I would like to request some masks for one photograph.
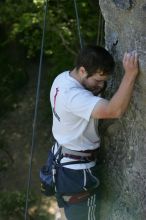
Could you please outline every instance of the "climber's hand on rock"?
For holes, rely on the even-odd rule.
[[[129,77],[136,77],[139,71],[138,60],[138,56],[136,52],[137,51],[132,51],[134,52],[128,53],[127,52],[124,54],[123,61],[123,65],[125,72],[125,74],[129,75]]]

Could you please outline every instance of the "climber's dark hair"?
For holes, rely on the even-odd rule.
[[[84,67],[88,74],[88,77],[93,75],[94,74],[98,71],[103,71],[104,75],[105,74],[111,75],[112,74],[114,70],[115,64],[114,60],[111,54],[104,48],[100,46],[94,46],[90,45],[85,47],[79,52],[79,53],[77,57],[75,65],[77,70],[82,66]]]

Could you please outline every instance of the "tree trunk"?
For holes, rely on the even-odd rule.
[[[100,209],[100,220],[146,220],[146,0],[100,0],[100,5],[105,21],[105,41],[106,47],[113,55],[117,64],[116,71],[112,79],[108,88],[108,94],[113,95],[117,88],[123,75],[122,60],[124,52],[129,51],[136,50],[139,56],[140,70],[140,74],[136,82],[132,98],[127,112],[121,119],[115,120],[106,120],[102,122],[101,133],[102,131],[102,152],[103,162],[101,170],[101,179],[102,197]]]

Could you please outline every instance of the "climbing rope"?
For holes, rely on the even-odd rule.
[[[100,45],[103,46],[104,46],[104,19],[102,14],[100,10],[101,16],[101,28],[100,26],[101,38]]]
[[[46,2],[44,4],[44,11],[43,28],[42,39],[41,46],[40,59],[39,66],[38,77],[37,86],[36,97],[35,106],[34,115],[33,124],[32,137],[30,157],[29,166],[28,180],[27,185],[26,199],[25,210],[25,220],[27,220],[28,214],[28,205],[29,195],[31,179],[32,167],[32,161],[35,145],[36,128],[37,120],[38,111],[38,107],[40,92],[40,84],[42,72],[42,65],[43,57],[44,41],[45,37],[46,23],[46,17],[48,5],[48,0],[46,0]]]
[[[98,22],[98,26],[97,39],[97,43],[99,46],[103,46],[104,42],[103,44],[103,40],[104,26],[104,21],[100,8],[99,9],[99,13]]]
[[[83,47],[83,43],[81,35],[80,26],[79,13],[78,12],[76,0],[74,0],[74,5],[76,16],[77,26],[79,39],[81,50]]]
[[[103,42],[104,24],[104,20],[99,6],[99,12],[98,23],[97,38],[97,43],[99,46],[103,46],[104,43]],[[77,28],[78,32],[79,39],[81,50],[83,47],[83,42],[81,34],[80,25],[79,13],[78,12],[77,4],[76,0],[74,0],[74,5],[76,17]]]

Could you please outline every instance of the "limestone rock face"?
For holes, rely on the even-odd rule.
[[[130,0],[113,0],[113,1],[116,5],[118,7],[124,9],[129,9],[132,5],[132,1]]]
[[[101,220],[146,220],[146,0],[100,0],[100,5],[105,21],[105,40],[107,49],[112,53],[117,64],[116,71],[110,83],[109,84],[108,93],[111,97],[118,87],[123,75],[122,60],[124,52],[129,51],[136,50],[139,56],[140,70],[140,74],[136,82],[132,98],[127,112],[121,119],[105,121],[102,122],[101,133],[102,131],[102,156],[103,162],[101,172],[102,179],[101,180],[102,193],[101,212],[100,211]]]

